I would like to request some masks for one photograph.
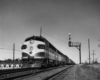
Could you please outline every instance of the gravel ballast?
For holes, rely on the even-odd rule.
[[[70,68],[65,71],[63,72],[65,73],[60,74],[60,75],[53,79],[51,80],[100,80],[100,70],[96,69],[92,67],[90,67],[86,65],[78,66],[80,65],[76,65]],[[42,73],[39,74],[35,76],[30,76],[30,77],[25,79],[25,78],[22,80],[43,80],[47,77],[56,73],[64,69],[66,67],[58,69],[57,69]]]

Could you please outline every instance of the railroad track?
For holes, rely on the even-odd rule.
[[[66,66],[64,67],[65,66],[61,67],[54,69],[54,68],[49,70],[45,70],[35,73],[31,75],[22,77],[21,78],[13,79],[16,80],[50,80],[48,79],[52,80],[53,77],[61,73],[63,73],[63,71],[65,71],[72,67],[73,66]]]
[[[37,69],[35,70],[30,70],[17,72],[13,73],[15,72],[11,73],[9,73],[1,75],[0,76],[0,80],[6,80],[10,79],[10,80],[15,78],[23,76],[32,74],[32,73],[37,71]]]
[[[25,77],[29,77],[31,75],[35,75],[39,73],[51,70],[56,68],[60,68],[62,66],[58,67],[57,67],[45,69],[28,69],[30,70],[26,69],[25,71],[25,69],[17,71],[16,72],[12,71],[9,73],[8,72],[6,73],[1,74],[0,76],[0,80],[9,80],[7,79],[12,80],[18,80]]]
[[[0,75],[5,75],[6,74],[18,72],[30,70],[35,69],[33,68],[21,68],[17,69],[10,69],[0,70]]]
[[[57,78],[63,74],[65,71],[66,73],[66,69],[67,70],[73,67],[74,66],[70,66],[65,69],[57,73],[47,77],[44,79],[42,80],[56,80],[56,78]],[[60,80],[60,79],[59,78],[59,80]],[[61,80],[62,80],[62,79],[61,78]]]

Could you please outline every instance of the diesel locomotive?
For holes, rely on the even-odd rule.
[[[41,36],[32,36],[27,38],[26,38],[22,46],[21,45],[22,53],[22,61],[24,66],[33,67],[39,67],[37,68],[44,67],[48,67],[57,66],[69,64],[75,64],[74,62],[65,55],[62,53],[56,48],[45,38]]]

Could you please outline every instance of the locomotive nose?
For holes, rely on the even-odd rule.
[[[21,49],[26,49],[27,47],[27,45],[23,44],[25,45],[22,45]]]

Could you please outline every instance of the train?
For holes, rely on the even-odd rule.
[[[75,63],[75,62],[71,60],[68,56],[65,55],[61,52],[55,47],[45,38],[41,36],[33,36],[26,38],[21,47],[22,53],[22,62],[25,68],[26,66],[30,67],[34,67],[38,68],[45,67],[50,67],[64,65],[74,65]]]

